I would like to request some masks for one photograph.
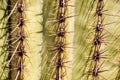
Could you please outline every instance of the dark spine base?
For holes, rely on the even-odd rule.
[[[23,80],[22,73],[24,65],[23,64],[23,57],[25,53],[24,48],[24,43],[23,45],[25,37],[23,25],[24,25],[24,21],[23,14],[24,11],[23,0],[20,0],[19,4],[18,2],[17,10],[19,14],[18,16],[19,18],[18,22],[19,24],[18,29],[19,27],[18,33],[17,31],[18,35],[17,36],[21,38],[19,39],[20,45],[18,47],[17,51],[17,55],[20,60],[17,65],[18,69],[17,68],[17,72],[20,72],[17,79],[19,80]]]
[[[94,65],[92,68],[91,72],[92,76],[93,79],[91,80],[99,80],[97,79],[101,77],[99,75],[100,71],[100,67],[102,66],[98,66],[102,64],[99,64],[99,62],[100,58],[101,60],[100,55],[101,57],[100,51],[102,43],[102,36],[101,38],[102,32],[101,26],[102,24],[102,17],[103,13],[102,15],[103,6],[104,7],[102,3],[103,3],[103,0],[98,0],[97,5],[96,12],[97,18],[97,22],[95,28],[96,28],[95,31],[94,39],[93,42],[94,48],[92,58],[93,62],[92,62]],[[97,26],[99,25],[97,23],[101,23],[101,25]]]
[[[65,45],[62,44],[66,44],[65,41],[66,41],[65,37],[66,35],[65,31],[63,30],[65,32],[60,31],[57,30],[65,29],[66,25],[65,26],[66,18],[67,4],[66,6],[67,2],[66,0],[58,0],[59,3],[58,4],[57,20],[58,22],[57,21],[58,26],[55,27],[58,27],[54,29],[57,29],[54,31],[58,31],[56,33],[56,37],[57,37],[55,41],[55,43],[56,41],[59,46],[58,47],[58,55],[55,57],[57,57],[56,60],[55,64],[56,63],[55,67],[56,66],[55,76],[54,80],[64,80],[64,76],[65,76],[63,73],[63,67],[65,70],[64,66],[63,61],[64,63],[64,58],[62,58],[66,56],[64,56],[65,50]]]
[[[9,67],[8,80],[14,80],[16,78],[18,80],[23,80],[23,77],[21,75],[23,68],[23,57],[25,52],[23,47],[24,47],[23,43],[25,38],[25,36],[18,33],[23,33],[24,35],[24,31],[23,27],[24,23],[23,13],[24,7],[20,5],[22,4],[23,6],[23,2],[24,1],[20,0],[19,1],[17,5],[15,10],[13,10],[18,12],[16,12],[9,17],[7,25],[8,25],[8,30],[7,28],[8,32],[7,30],[8,34],[8,47],[7,51],[8,49],[8,55],[9,53],[7,61],[9,61],[11,58],[13,54],[13,52],[14,52],[16,48],[12,47],[13,46],[17,47],[18,44],[17,52],[16,50],[14,57],[13,55],[13,58],[8,65]],[[8,16],[10,14],[12,9],[13,9],[15,3],[13,2],[17,2],[17,0],[13,1],[12,0],[8,0],[7,4],[8,3],[7,9],[8,13],[7,11]],[[19,23],[18,29],[15,30],[15,34],[14,32],[12,33],[11,33],[14,29],[13,23],[16,19],[15,20],[14,14],[16,17],[16,14],[18,14],[17,16],[17,20],[19,19],[18,23]],[[23,51],[18,51],[19,48],[23,48]],[[20,38],[17,42],[13,44],[13,42],[17,40],[19,38]],[[20,43],[18,46],[19,41]],[[19,74],[16,73],[20,72],[19,73]],[[15,77],[18,76],[17,78]],[[9,6],[10,5],[12,6]]]

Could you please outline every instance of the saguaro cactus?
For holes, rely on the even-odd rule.
[[[119,19],[120,15],[119,11],[120,5],[119,7],[120,1],[118,0],[62,0],[0,0],[0,80],[108,80],[106,79],[113,80],[120,80],[120,54],[119,56],[120,48],[119,50],[120,36]]]
[[[42,38],[42,34],[40,32],[42,31],[42,27],[40,23],[42,23],[42,15],[38,15],[42,13],[42,1],[38,0],[34,1],[30,0],[5,0],[0,2],[6,6],[1,6],[1,11],[3,11],[3,16],[1,19],[1,30],[2,34],[1,35],[1,39],[4,43],[1,48],[2,48],[2,52],[1,55],[5,55],[0,57],[5,57],[5,59],[2,66],[4,66],[3,72],[1,69],[1,80],[5,78],[9,79],[10,80],[30,80],[39,80],[40,76],[40,66],[41,58],[39,53],[41,49]],[[34,60],[31,60],[31,56],[32,58]],[[37,4],[41,4],[41,5],[37,5]],[[6,73],[7,70],[8,74]],[[26,73],[30,72],[29,73],[29,74]],[[6,77],[3,76],[6,75]],[[41,40],[36,40],[39,39]],[[39,36],[38,34],[39,32]],[[8,75],[8,78],[7,76]],[[28,76],[30,77],[27,77]]]

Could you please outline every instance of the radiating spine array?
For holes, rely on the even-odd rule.
[[[24,4],[23,0],[18,0],[15,3],[14,7],[13,5],[13,9],[10,9],[10,13],[8,13],[7,20],[8,18],[8,23],[12,23],[10,24],[8,24],[8,47],[9,59],[5,64],[6,66],[9,65],[9,70],[10,68],[9,75],[9,79],[13,80],[14,78],[14,80],[23,79],[22,77],[23,65],[23,56],[25,55],[24,42],[25,38],[24,27],[23,29],[24,23]],[[12,6],[13,4],[10,0],[8,0],[8,4]],[[12,4],[12,5],[10,4],[11,2]],[[16,63],[16,64],[14,63],[15,61]],[[14,19],[11,19],[12,18]]]
[[[101,55],[105,52],[101,52],[101,47],[104,40],[103,41],[103,36],[102,31],[103,33],[103,27],[102,29],[103,25],[102,27],[103,23],[102,25],[103,17],[103,12],[102,14],[103,10],[104,4],[103,0],[98,0],[97,4],[96,13],[97,19],[97,23],[95,27],[95,33],[93,42],[94,48],[92,58],[93,62],[94,60],[93,64],[93,68],[91,72],[92,72],[93,80],[99,80],[100,76],[99,77],[99,73],[104,72],[100,70],[101,67],[103,63],[100,63],[100,59],[103,57]]]
[[[65,55],[65,49],[67,48],[66,45],[67,45],[66,42],[66,33],[67,33],[66,29],[67,25],[66,23],[67,15],[66,17],[67,12],[68,0],[58,0],[58,6],[57,17],[57,21],[56,19],[57,26],[54,26],[58,28],[55,28],[56,33],[55,31],[56,36],[55,41],[55,47],[54,51],[55,49],[57,53],[56,56],[55,61],[56,65],[55,63],[56,67],[55,73],[54,77],[55,75],[54,79],[57,80],[64,80],[64,76],[67,74],[65,68],[66,70],[65,65],[65,63],[69,62],[64,60],[65,56],[64,53]]]

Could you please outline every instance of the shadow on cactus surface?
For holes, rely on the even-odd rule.
[[[0,80],[120,80],[120,27],[120,0],[0,0]]]

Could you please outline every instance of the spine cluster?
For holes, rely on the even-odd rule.
[[[24,14],[23,16],[24,12],[24,7],[23,0],[20,0],[16,1],[14,6],[13,7],[11,11],[10,9],[10,12],[7,18],[8,20],[8,24],[10,19],[11,21],[9,22],[13,24],[7,25],[9,26],[8,30],[9,28],[8,32],[9,30],[8,39],[8,43],[9,47],[8,45],[9,60],[7,61],[7,65],[9,65],[10,72],[9,73],[9,78],[10,80],[15,79],[15,80],[22,79],[22,73],[23,69],[24,65],[23,67],[23,60],[24,62],[23,57],[25,54],[24,44],[25,36],[25,32],[23,27],[24,25]],[[12,76],[15,75],[14,77]],[[12,21],[11,19],[12,17]],[[16,61],[16,65],[15,63]]]
[[[102,28],[103,23],[102,25],[103,16],[103,12],[102,14],[103,10],[104,4],[103,0],[98,0],[97,4],[96,13],[97,19],[97,23],[95,27],[95,33],[93,41],[94,48],[92,58],[93,62],[94,60],[93,64],[93,68],[91,72],[92,72],[92,76],[93,80],[98,80],[100,77],[100,73],[104,71],[99,70],[101,69],[99,68],[103,65],[101,63],[100,65],[100,60],[102,57],[103,52],[101,52],[101,47],[104,40],[103,41],[103,36],[102,31],[103,33],[103,26]]]
[[[18,3],[17,10],[19,14],[18,17],[19,17],[18,20],[18,25],[17,23],[19,30],[18,31],[18,35],[17,36],[19,40],[18,39],[18,44],[20,41],[20,43],[17,49],[17,53],[19,57],[18,63],[18,67],[17,71],[18,69],[18,74],[16,74],[20,76],[22,72],[23,68],[23,55],[25,54],[24,43],[23,43],[25,39],[24,28],[23,29],[24,21],[23,13],[24,9],[23,2],[22,0]]]
[[[65,0],[58,0],[58,4],[57,19],[57,23],[56,21],[57,26],[54,26],[58,28],[55,28],[55,32],[56,36],[55,41],[55,49],[54,49],[57,53],[56,52],[55,65],[56,65],[54,79],[57,80],[64,80],[64,76],[66,75],[66,70],[65,65],[66,61],[63,59],[65,59],[65,55],[66,43],[66,37],[65,39],[67,31],[66,32],[67,23],[66,25],[66,20],[67,16],[66,18],[67,10],[67,2],[69,1]]]

